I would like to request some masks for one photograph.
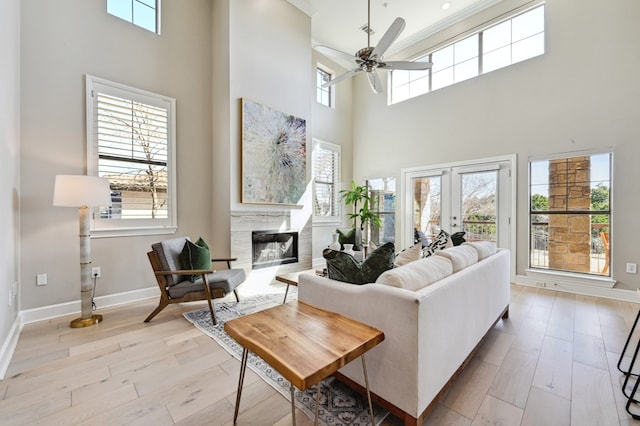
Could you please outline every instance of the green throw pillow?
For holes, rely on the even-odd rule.
[[[195,243],[189,240],[186,240],[182,251],[180,257],[182,268],[186,270],[199,269],[211,269],[211,257],[209,248],[205,241],[200,237]],[[188,278],[192,282],[196,282],[200,277],[200,275],[192,275]]]
[[[357,235],[356,228],[351,228],[347,230],[345,229],[335,229],[339,236],[338,240],[341,245],[341,250],[344,250],[344,244],[353,244],[353,251],[361,251],[360,245],[357,241]]]
[[[465,237],[463,236],[467,233],[464,231],[459,231],[461,232],[456,232],[450,235],[451,240],[454,246],[456,246],[460,245],[466,241]]]
[[[393,243],[389,242],[374,250],[362,263],[349,254],[343,252],[330,249],[324,249],[323,255],[327,263],[328,277],[331,279],[354,284],[365,284],[375,282],[379,275],[387,270],[392,269],[395,257],[395,248]]]

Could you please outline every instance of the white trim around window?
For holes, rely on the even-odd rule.
[[[341,146],[313,138],[312,163],[313,195],[313,219],[314,223],[324,223],[322,224],[334,223],[339,224],[341,221],[341,204],[339,199],[340,181],[341,157]]]
[[[177,225],[177,203],[175,153],[176,149],[176,107],[175,99],[92,76],[86,75],[87,157],[87,175],[106,177],[110,180],[112,192],[112,208],[99,208],[93,212],[91,223],[92,236],[97,237],[166,234],[176,233]]]

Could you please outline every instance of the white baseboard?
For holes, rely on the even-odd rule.
[[[79,299],[75,301],[20,311],[23,324],[28,324],[39,321],[46,320],[62,316],[76,314],[81,312],[81,303]],[[132,302],[155,297],[159,297],[159,288],[156,286],[137,290],[96,297],[95,300],[98,309]]]
[[[15,320],[4,343],[0,349],[0,380],[4,380],[6,372],[8,368],[14,352],[18,342],[23,325],[20,314],[18,315]]]
[[[81,305],[80,300],[75,301],[20,311],[17,316],[7,337],[0,348],[0,380],[4,379],[6,373],[24,325],[35,322],[67,315],[79,314],[81,310]],[[95,302],[98,307],[102,308],[124,304],[140,300],[159,297],[159,290],[157,286],[137,290],[96,297]]]
[[[575,283],[564,281],[555,281],[551,284],[547,286],[545,281],[544,285],[540,285],[539,280],[531,277],[520,275],[516,275],[515,284],[539,288],[545,288],[553,290],[582,295],[589,296],[599,297],[635,303],[640,303],[637,291],[631,290],[604,287],[595,285],[591,285],[580,283]]]

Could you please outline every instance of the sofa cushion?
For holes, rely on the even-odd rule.
[[[395,248],[393,243],[389,242],[381,246],[371,253],[364,261],[360,262],[351,255],[343,252],[330,249],[324,249],[323,255],[327,263],[328,277],[335,280],[349,283],[360,284],[373,283],[383,272],[392,268],[395,255]]]
[[[182,264],[182,268],[186,270],[199,269],[211,269],[211,257],[209,248],[205,241],[200,237],[195,243],[189,240],[186,240],[180,255],[180,260]],[[190,281],[193,282],[197,281],[200,276],[198,275],[188,276]]]
[[[415,261],[405,265],[385,272],[378,277],[376,283],[402,288],[409,290],[416,291],[452,274],[453,270],[452,264],[450,260],[444,257],[438,256],[431,256],[426,258]]]
[[[442,250],[446,248],[453,247],[453,243],[449,235],[446,231],[442,230],[439,233],[428,246],[423,249],[423,257],[427,257],[433,255],[436,251]]]
[[[462,245],[468,245],[474,247],[478,253],[478,260],[481,260],[496,253],[497,251],[497,247],[495,243],[490,241],[479,241],[475,242],[467,242]]]
[[[462,245],[453,247],[442,250],[435,253],[438,256],[445,257],[451,261],[454,273],[459,271],[469,266],[478,262],[478,252],[472,247],[468,245]]]
[[[404,250],[396,255],[394,265],[396,267],[402,266],[411,262],[422,258],[422,243],[418,241],[418,243],[409,248]]]

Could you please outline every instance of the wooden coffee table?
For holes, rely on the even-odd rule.
[[[262,358],[291,383],[292,420],[295,426],[295,409],[294,386],[303,391],[320,382],[357,357],[361,357],[371,418],[374,419],[364,353],[384,340],[384,332],[336,313],[317,308],[300,301],[293,301],[265,310],[228,321],[224,327],[225,331],[244,347],[243,351],[234,416],[234,425],[238,416],[241,394],[249,350]],[[316,401],[315,424],[318,420],[320,386],[317,386]]]
[[[316,270],[312,269],[308,270],[281,274],[275,276],[275,280],[283,283],[287,284],[283,301],[285,304],[290,285],[296,286],[298,286],[299,275],[303,273],[307,273],[316,274]]]

